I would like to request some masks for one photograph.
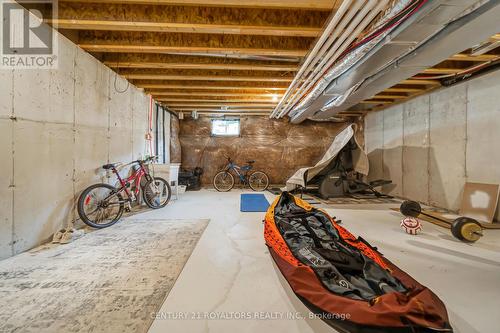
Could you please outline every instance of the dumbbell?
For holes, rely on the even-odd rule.
[[[400,207],[400,212],[406,216],[418,218],[419,215],[423,215],[429,217],[447,224],[451,226],[451,231],[453,236],[462,241],[471,243],[475,242],[480,239],[483,235],[483,231],[482,227],[479,222],[472,218],[464,217],[459,217],[452,222],[426,213],[422,211],[421,205],[417,202],[408,200],[403,202]]]

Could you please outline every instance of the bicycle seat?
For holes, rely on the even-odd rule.
[[[110,163],[112,164],[107,164],[102,166],[103,169],[107,170],[115,168],[119,166],[120,165],[122,164],[120,163]]]
[[[249,164],[253,164],[257,161],[253,160],[251,160],[246,162]]]

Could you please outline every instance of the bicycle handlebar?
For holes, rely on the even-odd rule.
[[[158,155],[154,156],[150,156],[142,160],[137,160],[124,164],[120,162],[119,163],[115,163],[114,168],[122,168],[130,165],[137,164],[142,165],[140,164],[148,163],[151,161],[157,161],[159,157]]]
[[[149,163],[151,161],[157,161],[159,157],[160,156],[156,155],[154,156],[150,156],[146,158],[141,160],[137,160],[130,163],[131,164],[133,164],[138,163],[136,164]]]

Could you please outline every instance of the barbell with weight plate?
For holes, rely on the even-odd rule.
[[[426,213],[422,211],[422,207],[418,202],[409,200],[403,202],[400,207],[400,212],[406,216],[418,218],[419,215],[423,215],[448,224],[451,226],[451,231],[453,236],[462,241],[471,243],[476,241],[480,239],[483,235],[482,231],[482,227],[479,222],[472,218],[464,217],[460,217],[451,222],[447,220]]]

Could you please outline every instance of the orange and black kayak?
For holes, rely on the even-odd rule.
[[[310,310],[340,332],[363,333],[418,333],[453,332],[448,317],[445,305],[434,293],[393,264],[362,238],[354,236],[323,211],[313,207],[306,202],[284,191],[274,202],[266,213],[265,226],[265,240],[271,254],[279,269],[295,293]]]

